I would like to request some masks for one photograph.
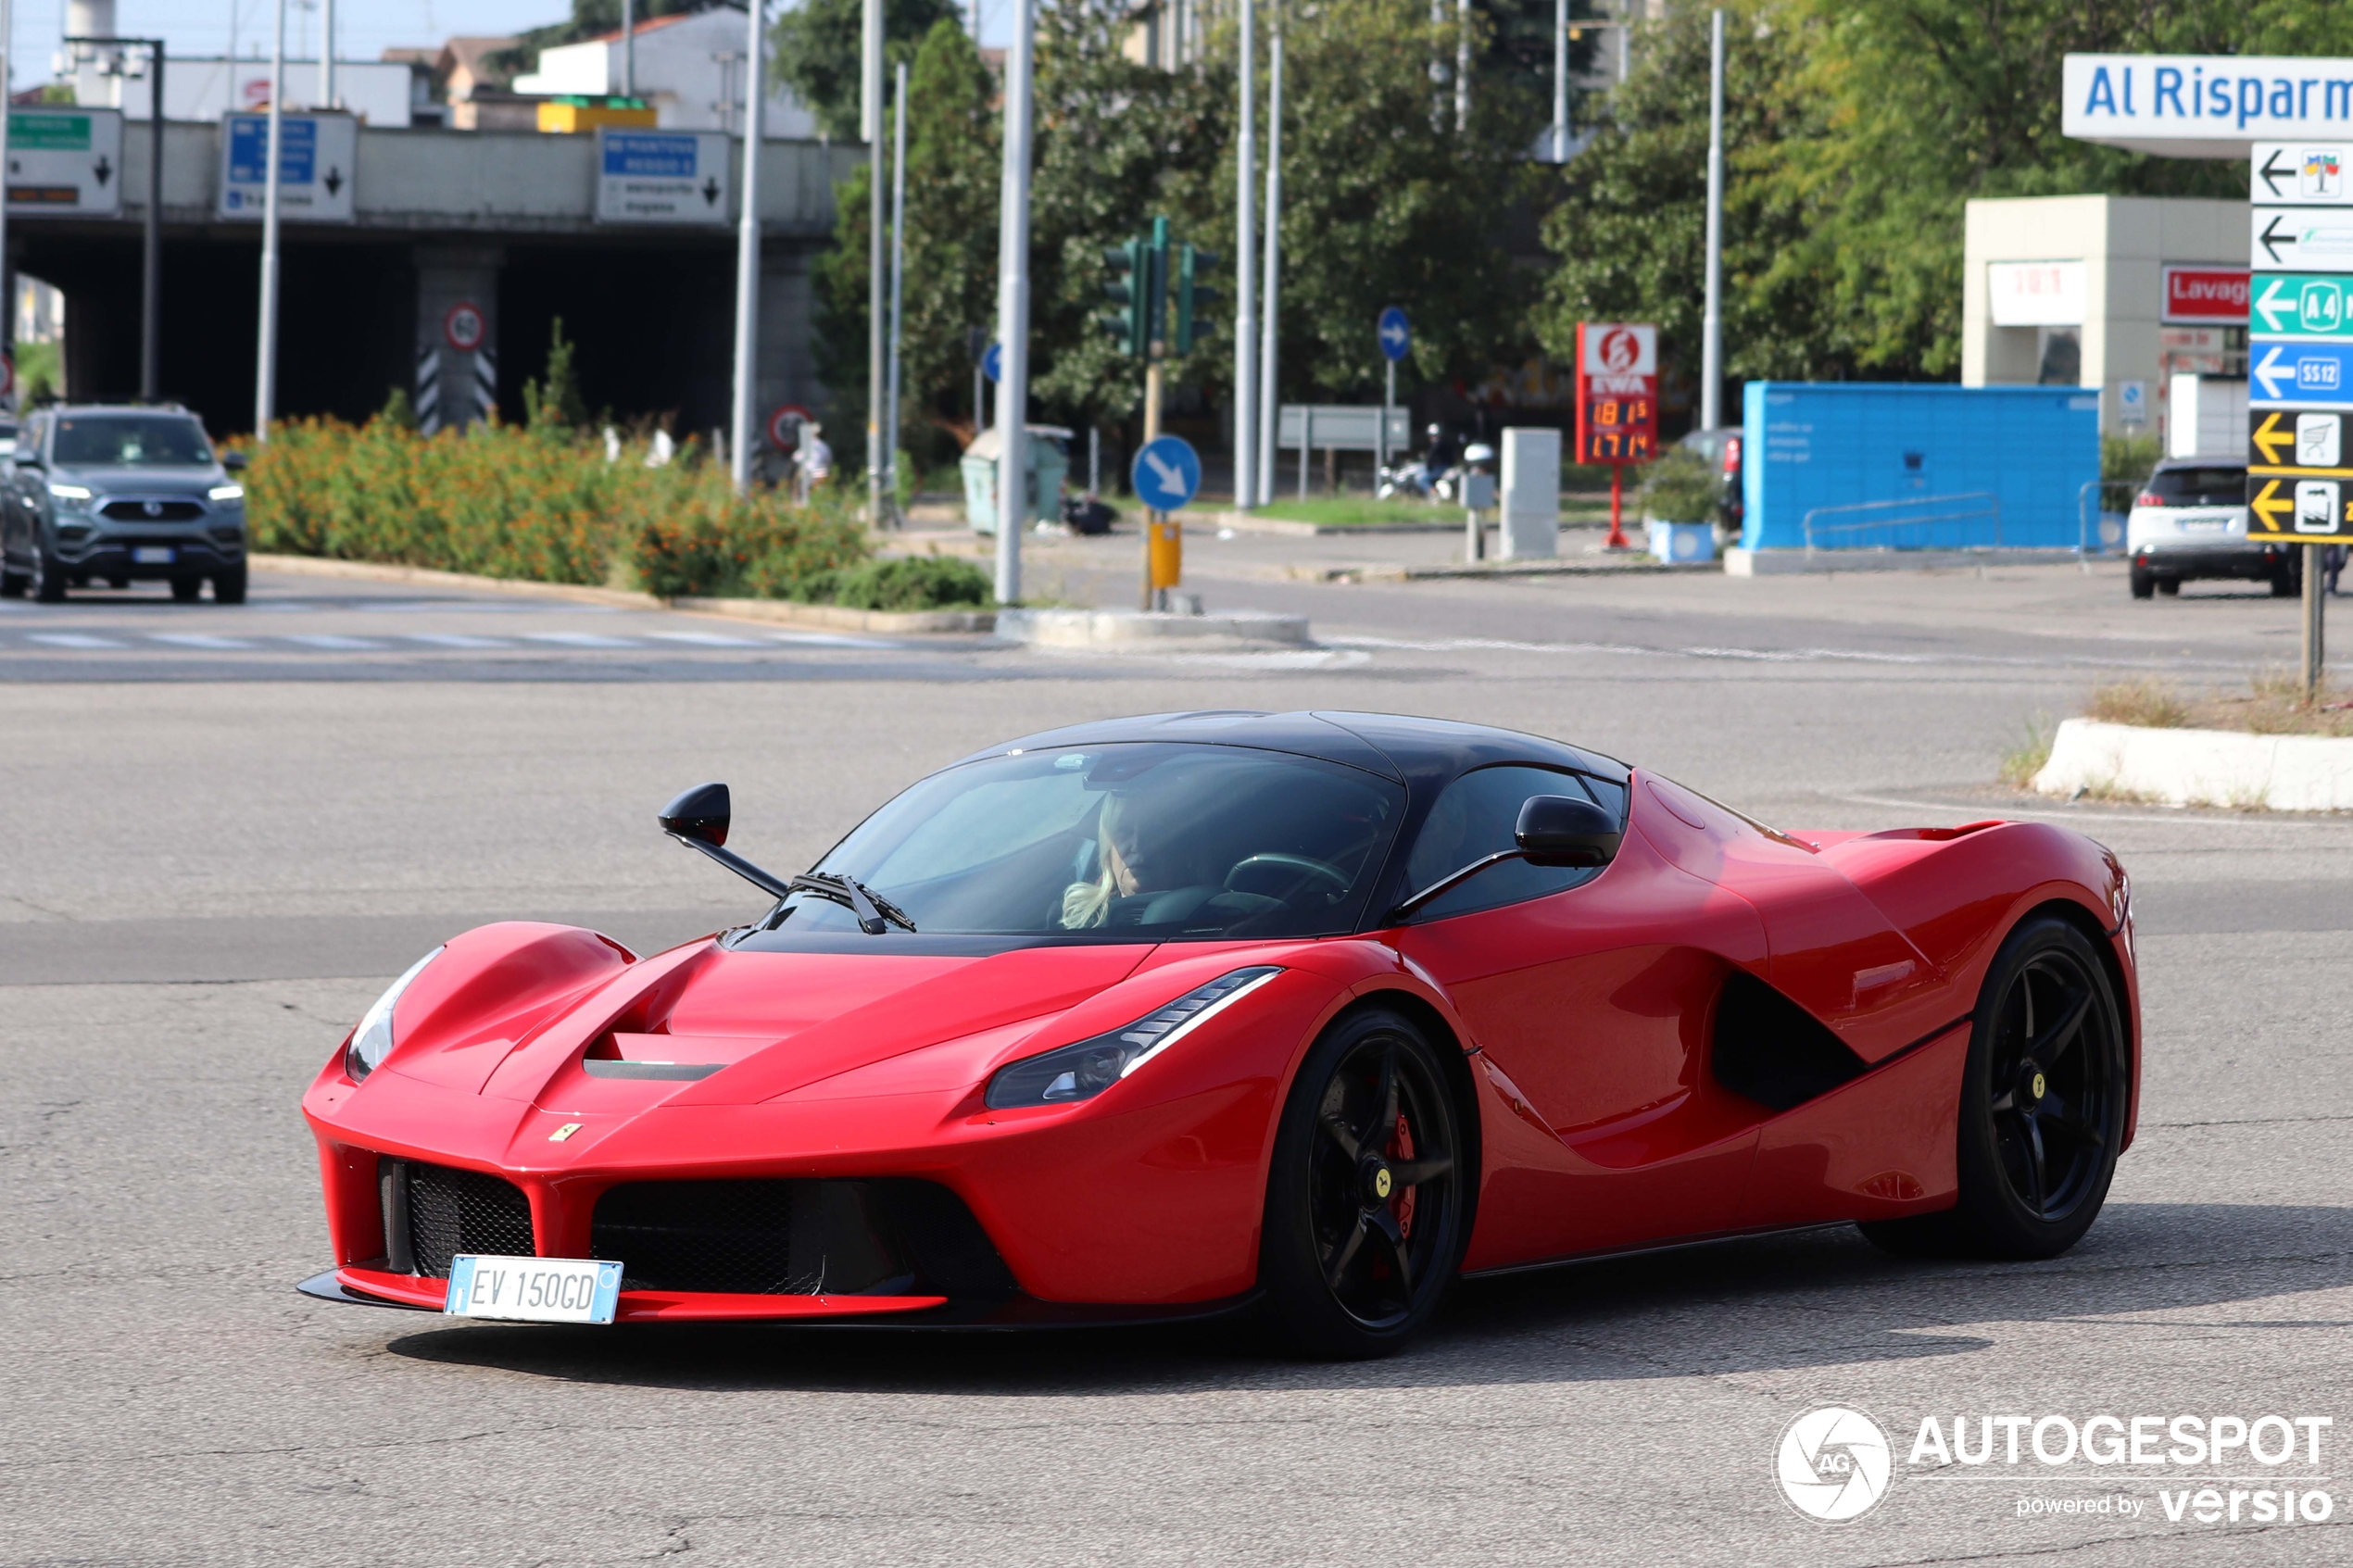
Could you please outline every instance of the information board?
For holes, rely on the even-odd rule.
[[[279,216],[283,222],[350,222],[355,217],[357,121],[346,114],[284,113],[280,117]],[[217,216],[229,221],[261,221],[265,215],[270,116],[237,112],[224,117],[221,173],[218,187]]]
[[[724,225],[729,221],[730,138],[722,132],[648,131],[607,126],[598,129],[598,175],[595,217],[601,223],[674,225]]]
[[[59,216],[114,216],[120,212],[122,116],[116,108],[19,107],[9,111],[6,208],[10,215]]]
[[[2353,185],[2345,179],[2353,142],[2314,141],[2255,145],[2250,161],[2251,192],[2256,201],[2249,313],[2248,535],[2251,539],[2309,542],[2353,537],[2353,451],[2347,451],[2346,424],[2353,418]]]

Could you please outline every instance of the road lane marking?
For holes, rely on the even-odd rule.
[[[124,647],[125,644],[107,638],[74,633],[34,633],[27,634],[31,641],[64,647],[82,649],[108,649]]]
[[[305,634],[285,634],[285,640],[313,647],[329,650],[375,651],[382,649],[383,644],[370,640],[331,633],[308,633]]]
[[[497,649],[511,648],[515,645],[506,639],[458,633],[408,633],[400,634],[405,640],[454,648],[473,649]]]
[[[761,640],[729,636],[711,633],[691,632],[653,632],[649,635],[661,640],[714,647],[751,647],[769,646]]]
[[[250,650],[255,645],[250,641],[202,633],[157,633],[148,634],[151,640],[171,645],[208,650]]]
[[[574,647],[605,649],[635,648],[643,646],[633,639],[617,638],[596,633],[577,632],[522,633],[527,639]]]

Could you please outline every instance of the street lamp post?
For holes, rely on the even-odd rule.
[[[758,178],[764,117],[763,92],[764,77],[763,0],[752,0],[748,6],[748,52],[745,76],[741,213],[738,239],[738,265],[730,462],[732,485],[738,495],[748,494],[750,485],[752,444],[754,439],[759,290],[761,244]]]
[[[1234,334],[1235,350],[1234,505],[1245,511],[1263,499],[1254,493],[1257,385],[1255,321],[1256,257],[1252,220],[1254,202],[1254,0],[1239,0],[1239,132],[1237,141],[1237,287]]]
[[[883,104],[884,34],[882,0],[864,0],[862,58],[862,138],[867,146],[869,181],[868,400],[866,426],[867,526],[878,529],[886,524],[883,492],[885,420],[882,405],[886,395],[887,356],[885,308],[886,279]]]
[[[1721,424],[1722,363],[1722,311],[1721,288],[1722,218],[1724,175],[1723,119],[1725,65],[1724,12],[1718,9],[1713,12],[1711,49],[1710,134],[1707,168],[1707,208],[1705,218],[1705,268],[1703,329],[1702,428],[1712,431]]]
[[[257,441],[266,445],[274,413],[280,254],[280,184],[282,147],[285,12],[285,0],[276,0],[265,160],[265,196],[261,266],[255,431]]]
[[[1278,10],[1270,28],[1267,165],[1265,179],[1263,289],[1260,302],[1260,344],[1258,418],[1258,479],[1253,492],[1263,502],[1273,499],[1279,433],[1278,345],[1283,77],[1283,32]]]
[[[75,61],[91,59],[101,51],[140,50],[145,54],[150,97],[150,145],[147,194],[143,225],[142,304],[140,398],[151,402],[158,396],[159,365],[160,221],[163,157],[165,41],[150,38],[75,36],[63,41]],[[120,71],[119,55],[113,68]]]
[[[996,514],[995,596],[1001,605],[1014,606],[1021,598],[1021,545],[1027,511],[1026,430],[1028,379],[1030,194],[1033,124],[1034,0],[1015,0],[1014,31],[1006,60],[999,273],[999,338],[1000,360],[996,424],[1000,433]]]

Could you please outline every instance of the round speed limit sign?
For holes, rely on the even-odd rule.
[[[480,307],[471,302],[461,302],[450,308],[445,319],[445,336],[450,347],[461,352],[471,352],[481,346],[486,335],[486,322]]]
[[[814,420],[812,412],[800,405],[788,403],[777,408],[769,417],[767,431],[771,446],[779,451],[790,451],[798,447],[800,426]]]

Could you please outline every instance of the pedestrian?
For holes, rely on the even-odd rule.
[[[2347,559],[2348,548],[2346,545],[2333,545],[2324,547],[2322,560],[2325,592],[2332,596],[2340,596],[2339,579]]]
[[[822,426],[813,420],[801,425],[800,437],[795,454],[797,498],[805,505],[815,490],[830,480],[833,467],[833,456],[830,445],[822,439]]]

